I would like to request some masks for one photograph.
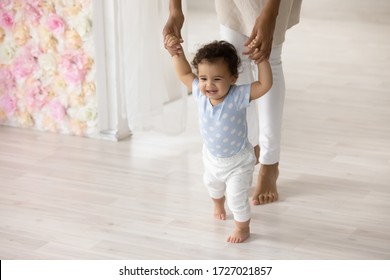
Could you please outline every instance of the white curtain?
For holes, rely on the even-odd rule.
[[[172,66],[170,57],[163,46],[162,30],[168,16],[169,0],[115,0],[116,19],[118,48],[119,56],[123,61],[119,62],[119,80],[124,81],[119,87],[123,101],[119,109],[123,117],[127,118],[130,130],[134,133],[140,130],[156,130],[168,133],[178,133],[184,130],[186,122],[186,111],[187,93],[176,77]],[[185,1],[183,1],[183,9],[185,9]],[[183,37],[186,33],[184,27]]]

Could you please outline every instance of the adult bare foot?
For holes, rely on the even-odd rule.
[[[250,220],[246,221],[248,222],[239,222],[235,221],[235,229],[231,235],[227,238],[227,242],[232,243],[241,243],[248,239],[250,235],[250,230],[249,226]]]
[[[224,205],[225,201],[225,197],[223,197],[219,199],[212,199],[214,203],[214,215],[215,219],[221,220],[225,220],[226,218],[226,213]]]
[[[277,186],[276,184],[279,174],[278,163],[270,165],[261,165],[258,176],[257,184],[254,193],[252,197],[252,201],[253,205],[260,205],[275,202],[278,198]]]

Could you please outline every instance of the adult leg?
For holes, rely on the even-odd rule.
[[[276,183],[279,172],[278,166],[280,154],[281,131],[282,117],[285,94],[285,84],[281,60],[282,44],[273,48],[271,53],[270,62],[273,74],[273,85],[269,92],[265,95],[251,104],[247,114],[248,132],[248,137],[250,142],[255,148],[255,154],[257,145],[260,141],[260,162],[261,164],[255,189],[252,199],[252,204],[257,205],[273,202],[278,199],[277,185]],[[254,81],[257,76],[257,69],[251,62],[249,58],[241,55],[244,49],[244,44],[248,37],[222,25],[220,27],[221,39],[228,41],[236,47],[242,59],[242,72],[237,83],[249,83]],[[254,110],[255,105],[257,110]]]
[[[252,204],[257,205],[274,202],[278,199],[277,184],[276,184],[279,173],[278,167],[280,158],[281,136],[283,110],[285,95],[285,83],[281,59],[282,45],[273,47],[269,61],[271,65],[273,76],[273,85],[269,92],[257,101],[258,108],[260,131],[260,162],[261,164],[256,186],[252,199]]]

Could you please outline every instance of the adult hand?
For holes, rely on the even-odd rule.
[[[184,42],[181,35],[181,31],[184,21],[184,16],[182,13],[176,12],[175,13],[171,13],[163,29],[164,44],[165,48],[169,50],[170,52],[174,49],[176,49],[177,53],[182,53],[182,50],[181,43]],[[178,40],[177,44],[168,47],[167,44],[167,36],[171,36],[169,35],[174,35]]]
[[[257,64],[265,59],[269,59],[272,48],[273,35],[275,27],[276,21],[276,17],[275,17],[262,13],[256,20],[250,37],[244,44],[247,48],[243,55],[248,55]]]
[[[178,52],[178,51],[176,46],[179,45],[181,50],[180,40],[176,37],[176,36],[172,34],[167,34],[169,35],[166,35],[164,40],[164,44],[171,56],[179,55],[177,54],[181,52]]]

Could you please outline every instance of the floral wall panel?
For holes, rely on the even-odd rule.
[[[0,0],[0,125],[7,125],[21,127],[31,127],[39,130],[92,137],[98,134],[97,121],[97,105],[95,85],[95,74],[94,49],[92,27],[92,0]]]

